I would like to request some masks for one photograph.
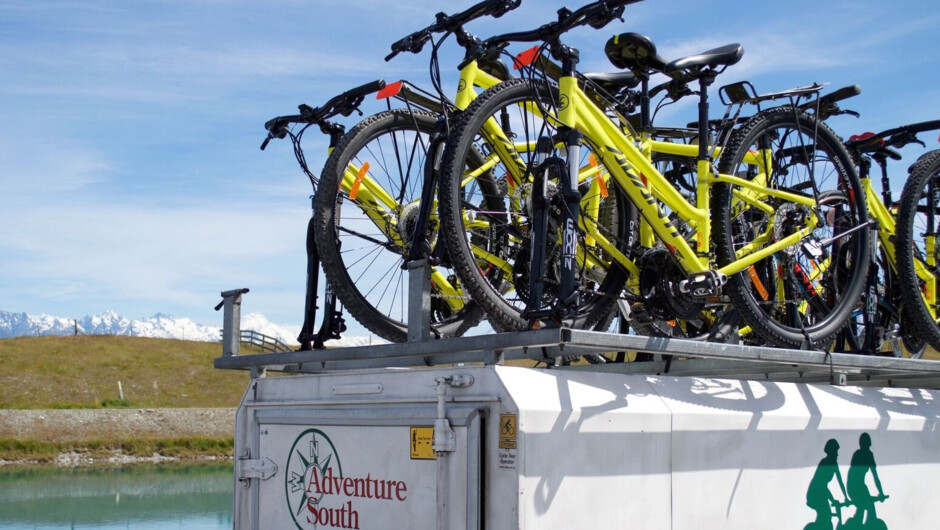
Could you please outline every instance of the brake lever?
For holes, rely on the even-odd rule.
[[[897,148],[901,148],[909,144],[914,143],[921,145],[922,147],[926,147],[926,144],[916,136],[916,133],[910,132],[904,132],[891,138],[888,143]]]
[[[852,116],[856,118],[860,118],[860,113],[856,111],[845,109],[844,110],[840,109],[837,113],[838,114],[843,114]]]
[[[276,118],[274,118],[265,123],[265,128],[269,131],[266,138],[259,149],[264,150],[272,139],[282,139],[287,136],[288,131],[287,127]]]
[[[301,116],[307,119],[311,119],[319,110],[314,108],[306,104],[299,104],[298,107]]]

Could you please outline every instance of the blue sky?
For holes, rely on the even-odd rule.
[[[309,183],[296,167],[288,142],[274,142],[265,152],[259,151],[267,118],[294,112],[298,103],[317,104],[345,89],[377,78],[407,78],[426,87],[428,53],[383,62],[391,42],[431,22],[436,11],[463,9],[473,2],[330,0],[212,0],[112,1],[0,0],[0,309],[76,317],[113,310],[132,318],[163,312],[215,325],[222,315],[212,311],[221,290],[248,286],[244,309],[283,324],[300,324],[305,280],[304,232],[309,212]],[[631,30],[650,35],[668,60],[731,42],[743,43],[746,55],[718,81],[748,79],[763,93],[816,82],[862,85],[863,93],[848,106],[862,113],[862,118],[838,117],[830,123],[842,136],[940,117],[936,28],[940,26],[940,5],[930,1],[829,1],[650,0],[627,8],[625,19],[599,31],[587,27],[573,31],[565,41],[581,49],[584,71],[612,71],[601,51],[608,36]],[[476,21],[467,28],[480,36],[532,28],[553,19],[561,1],[524,0],[521,8],[501,18]],[[660,116],[659,124],[682,124],[695,117],[691,99]],[[452,93],[459,54],[451,42],[442,60],[445,87]],[[308,160],[316,172],[323,165],[325,145],[318,135],[308,134]],[[896,186],[922,148],[905,148],[906,161],[896,166]],[[938,148],[936,132],[921,135],[931,149]],[[382,110],[370,99],[366,111]]]

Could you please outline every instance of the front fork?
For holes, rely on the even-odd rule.
[[[326,282],[324,289],[324,310],[322,322],[318,331],[314,333],[313,328],[316,319],[317,301],[317,294],[320,270],[320,262],[318,249],[315,236],[315,222],[313,216],[308,223],[306,248],[307,254],[307,286],[305,300],[304,320],[298,339],[301,351],[313,349],[323,349],[325,341],[332,339],[339,339],[346,328],[342,310],[337,308],[338,303],[330,283]],[[339,207],[335,215],[339,215]]]
[[[419,260],[430,258],[432,265],[440,264],[441,260],[446,257],[441,239],[433,250],[426,236],[428,223],[430,222],[436,191],[438,185],[440,165],[445,141],[447,137],[447,123],[442,119],[436,123],[434,133],[431,138],[423,174],[422,193],[420,198],[418,215],[416,220],[409,251],[404,261],[403,268],[407,268],[408,263]]]
[[[567,163],[560,158],[549,156],[554,148],[554,142],[546,137],[540,138],[536,150],[536,167],[533,173],[532,198],[532,225],[530,251],[529,297],[524,315],[533,325],[537,320],[547,317],[559,322],[564,318],[577,314],[579,293],[576,275],[578,238],[577,224],[580,213],[581,194],[578,189],[580,168],[580,150],[582,143],[582,133],[571,129],[561,129],[558,136],[564,141],[567,152]],[[559,182],[559,188],[564,204],[561,217],[561,262],[558,298],[554,307],[543,307],[548,256],[548,238],[553,236],[549,231],[550,200],[548,196],[548,183],[553,180]]]

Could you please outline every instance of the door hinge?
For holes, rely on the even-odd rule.
[[[247,457],[242,457],[238,459],[236,474],[238,480],[242,481],[246,481],[250,479],[257,479],[266,480],[276,475],[278,468],[277,464],[268,458],[258,459],[251,459]]]

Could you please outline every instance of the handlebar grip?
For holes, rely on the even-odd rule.
[[[932,130],[940,129],[940,120],[932,120],[930,121],[917,123],[906,126],[906,127],[910,132],[917,133]]]
[[[825,95],[820,98],[820,104],[830,104],[861,94],[861,88],[857,85],[850,85]]]
[[[350,99],[368,95],[377,92],[386,87],[386,82],[382,79],[377,79],[377,80],[367,83],[349,90],[343,93],[342,97]]]

